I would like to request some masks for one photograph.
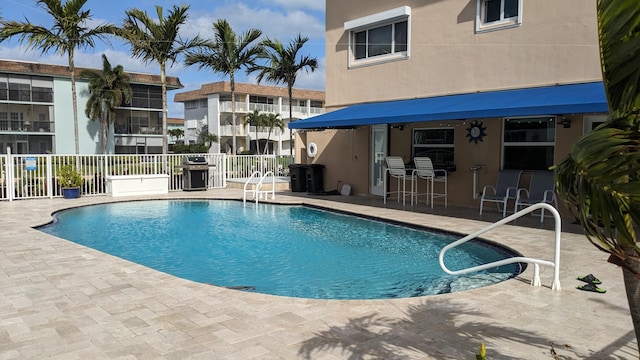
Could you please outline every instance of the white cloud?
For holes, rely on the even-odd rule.
[[[183,32],[183,36],[193,37],[197,34],[207,38],[213,38],[212,23],[223,17],[227,20],[237,34],[251,28],[255,28],[263,31],[263,34],[272,38],[276,38],[286,43],[300,33],[313,39],[324,40],[324,22],[310,14],[299,10],[292,10],[285,13],[265,8],[251,8],[244,4],[238,3],[225,6],[217,7],[211,12],[194,11]]]
[[[311,0],[272,0],[268,2],[263,0],[264,3],[273,4],[278,4],[285,8],[306,9],[321,11],[325,11],[325,1]]]

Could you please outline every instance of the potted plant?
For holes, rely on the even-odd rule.
[[[80,188],[84,181],[81,173],[77,171],[75,165],[65,165],[58,168],[57,175],[58,183],[61,187],[64,198],[78,198],[80,195]]]

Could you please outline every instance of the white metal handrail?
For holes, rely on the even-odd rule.
[[[552,290],[560,291],[561,287],[559,277],[560,255],[561,223],[561,219],[557,210],[552,206],[546,203],[537,203],[488,226],[480,231],[476,232],[445,246],[440,252],[439,257],[439,262],[442,269],[447,273],[451,275],[461,275],[504,265],[520,262],[532,263],[534,266],[534,276],[531,283],[532,286],[541,286],[539,271],[539,265],[545,265],[554,267],[554,276],[552,286]],[[555,247],[554,262],[524,257],[513,257],[465,269],[454,271],[449,270],[444,263],[444,255],[446,251],[471,240],[501,225],[505,224],[534,211],[540,209],[544,209],[550,211],[554,218],[555,222]]]
[[[258,183],[255,188],[255,198],[256,204],[258,203],[258,199],[261,194],[265,195],[264,196],[265,201],[266,200],[269,193],[271,193],[271,199],[275,199],[275,176],[273,172],[271,171],[267,171],[260,179]],[[262,186],[264,181],[270,174],[272,183],[271,186],[271,190],[262,190]]]
[[[261,177],[261,172],[259,171],[254,171],[247,181],[245,183],[243,189],[243,203],[246,203],[247,195],[247,191],[248,185],[250,184],[254,177],[259,178]],[[256,190],[257,186],[253,189],[249,191],[254,192],[254,195],[256,203],[258,202],[257,196],[258,194]]]
[[[266,200],[269,193],[271,193],[271,199],[275,199],[275,174],[271,171],[267,171],[263,176],[260,171],[254,171],[249,179],[245,182],[243,190],[243,203],[246,203],[247,196],[247,192],[253,192],[256,204],[258,203],[260,195],[264,195],[264,199]],[[271,190],[261,190],[263,185],[264,181],[270,174],[272,183]],[[248,186],[254,178],[260,178],[253,189],[247,190]]]

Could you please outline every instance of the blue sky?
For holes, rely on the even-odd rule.
[[[181,37],[190,38],[198,34],[206,38],[213,38],[212,23],[221,18],[226,19],[237,34],[253,27],[262,30],[264,36],[278,39],[286,44],[299,33],[310,38],[300,53],[316,57],[320,65],[319,69],[309,74],[304,73],[298,77],[295,87],[305,89],[324,90],[325,68],[324,24],[324,1],[312,0],[199,0],[191,2],[188,21],[181,29]],[[100,42],[96,43],[96,48],[77,52],[75,58],[76,66],[84,67],[101,68],[101,54],[106,54],[112,65],[123,65],[126,71],[159,74],[159,67],[157,63],[145,64],[130,56],[128,47],[119,40],[111,38],[110,45]],[[115,0],[88,0],[84,8],[91,10],[95,24],[109,22],[118,25],[122,23],[125,10],[135,7],[155,16],[155,5],[164,6],[165,12],[175,4],[183,4],[183,2],[156,0],[138,0],[132,3],[136,6],[128,6],[129,1]],[[172,103],[173,95],[179,91],[198,89],[201,84],[229,79],[207,70],[198,70],[196,66],[188,68],[177,62],[168,71],[168,76],[178,76],[185,88],[181,90],[169,92],[169,116],[183,117],[182,104]],[[3,19],[23,21],[27,19],[37,25],[51,25],[50,16],[37,6],[35,0],[3,0],[0,4],[0,14]],[[66,65],[67,59],[54,53],[43,55],[38,51],[34,51],[12,39],[4,42],[0,43],[0,58]],[[243,71],[237,75],[236,82],[256,83],[254,77],[247,78]]]

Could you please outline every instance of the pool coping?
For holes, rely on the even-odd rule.
[[[561,292],[550,290],[552,270],[541,268],[542,288],[531,287],[532,266],[514,278],[498,284],[458,293],[403,299],[375,300],[312,300],[251,293],[196,283],[171,276],[32,229],[49,221],[53,212],[66,208],[107,202],[156,199],[242,199],[242,190],[210,190],[205,192],[171,193],[167,195],[129,198],[85,197],[74,200],[28,200],[0,203],[4,219],[0,224],[0,302],[11,305],[0,310],[0,352],[6,358],[40,358],[44,356],[67,358],[118,358],[128,356],[156,358],[240,358],[244,359],[283,358],[343,359],[350,356],[428,359],[472,358],[483,340],[492,358],[516,358],[547,359],[552,345],[558,355],[573,358],[627,357],[637,351],[620,269],[606,262],[606,254],[599,252],[580,234],[562,233]],[[273,202],[288,205],[307,204],[347,211],[464,233],[474,232],[485,226],[485,222],[314,198],[305,198],[279,192]],[[533,258],[537,252],[549,257],[552,249],[549,230],[507,225],[482,236]],[[605,295],[576,290],[575,276],[593,273],[604,281]]]

